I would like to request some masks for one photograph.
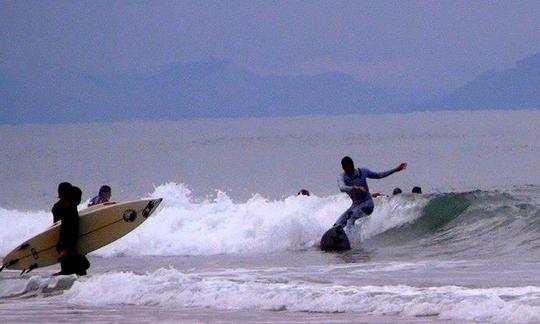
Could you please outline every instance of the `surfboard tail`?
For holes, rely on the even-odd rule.
[[[7,263],[3,263],[0,271],[1,271],[5,268],[9,268],[8,269],[16,264],[20,260],[17,258],[13,259],[12,259],[8,262]]]

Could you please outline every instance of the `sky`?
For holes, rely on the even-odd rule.
[[[205,1],[1,1],[0,6],[0,73],[30,77],[59,71],[95,73],[143,73],[159,70],[176,63],[217,60],[225,61],[257,73],[287,75],[339,72],[349,74],[358,79],[407,93],[425,92],[436,93],[448,92],[487,70],[508,68],[524,57],[540,52],[540,1]]]

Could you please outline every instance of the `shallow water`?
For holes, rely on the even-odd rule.
[[[21,278],[15,273],[7,272],[2,275],[3,296],[0,300],[0,319],[4,322],[46,322],[83,320],[87,322],[191,322],[339,322],[454,322],[482,321],[505,322],[535,322],[539,320],[540,284],[537,274],[540,269],[539,263],[511,263],[481,260],[372,260],[368,253],[324,254],[317,251],[305,251],[256,256],[149,257],[92,258],[92,271],[88,277],[76,279],[70,277],[50,278],[51,271],[41,270]],[[6,286],[10,286],[11,294],[5,293]]]

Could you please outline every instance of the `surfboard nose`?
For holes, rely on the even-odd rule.
[[[163,200],[163,198],[158,198],[156,199],[155,199],[151,202],[153,202],[153,208],[154,210],[160,205]]]
[[[146,218],[155,211],[159,204],[162,202],[163,198],[157,198],[159,199],[154,199],[149,201],[147,206],[144,209],[142,213],[143,217]]]

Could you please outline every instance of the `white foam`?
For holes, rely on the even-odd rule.
[[[174,307],[205,307],[217,309],[248,309],[323,312],[358,312],[381,315],[416,316],[436,316],[442,319],[502,322],[531,322],[540,321],[540,287],[491,288],[479,289],[454,286],[430,287],[423,288],[402,285],[388,286],[346,286],[299,281],[274,281],[252,276],[235,277],[228,280],[225,276],[208,277],[184,273],[171,268],[161,269],[145,274],[137,274],[126,272],[102,274],[79,280],[61,297],[71,303],[97,306],[114,304],[143,305],[156,305]]]
[[[152,254],[163,255],[189,255],[235,253],[255,253],[289,249],[291,250],[306,249],[316,244],[321,235],[335,220],[337,211],[347,209],[347,200],[343,197],[314,197],[294,196],[278,201],[270,201],[259,195],[255,195],[245,203],[233,203],[226,194],[219,192],[214,200],[195,203],[190,200],[190,192],[185,186],[171,183],[157,188],[151,196],[164,198],[163,207],[140,228],[125,238],[99,251],[98,254],[103,256],[123,254],[128,255]]]
[[[201,255],[237,253],[249,254],[288,250],[301,250],[310,248],[318,244],[321,236],[335,221],[341,212],[350,206],[350,199],[344,195],[337,195],[326,197],[293,196],[277,201],[270,201],[259,195],[255,195],[245,203],[234,203],[225,193],[219,192],[215,200],[196,203],[190,200],[190,191],[183,185],[171,183],[159,186],[151,196],[164,198],[163,207],[140,228],[125,238],[97,252],[100,256],[121,255]],[[412,201],[399,211],[396,206],[404,201],[381,199],[376,203],[380,209],[376,210],[369,222],[362,226],[366,237],[370,237],[388,229],[412,221],[420,216],[419,212],[425,201]]]
[[[34,297],[39,295],[48,296],[61,293],[64,289],[69,289],[76,280],[75,276],[46,276],[34,275],[28,279],[23,277],[19,277],[10,279],[3,280],[2,284],[0,287],[0,298],[25,298]]]
[[[259,195],[255,195],[245,203],[235,203],[224,193],[218,191],[216,199],[199,202],[193,202],[190,190],[181,184],[169,183],[156,188],[150,196],[164,198],[161,208],[137,229],[123,238],[95,252],[98,256],[177,255],[245,254],[263,253],[287,250],[303,250],[316,246],[325,230],[332,226],[339,215],[350,206],[350,199],[344,194],[322,197],[291,196],[282,200],[270,201]],[[411,222],[420,216],[420,212],[427,199],[417,198],[394,197],[376,200],[377,209],[362,225],[362,239],[371,237],[390,228]],[[0,255],[4,255],[23,241],[45,229],[52,221],[52,214],[45,212],[24,212],[4,210],[0,209],[0,222],[8,226],[0,228]]]
[[[14,210],[8,210],[0,208],[0,222],[2,225],[0,228],[0,255],[4,256],[24,241],[41,232],[51,225],[53,219],[52,214],[44,211],[36,212],[26,212]]]

